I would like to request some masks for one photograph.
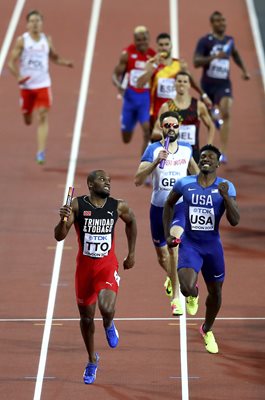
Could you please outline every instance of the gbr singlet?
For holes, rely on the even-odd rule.
[[[187,175],[187,170],[190,160],[192,156],[192,150],[191,146],[187,143],[182,142],[178,142],[178,150],[174,153],[169,153],[167,158],[163,169],[159,168],[159,166],[154,169],[152,173],[153,189],[151,200],[151,204],[157,207],[163,207],[167,197],[175,182]],[[146,149],[141,159],[141,162],[146,161],[152,163],[157,157],[160,151],[164,148],[161,142],[156,142],[149,145]],[[182,198],[178,201],[181,202]]]
[[[50,49],[48,41],[46,35],[43,33],[40,34],[40,40],[38,41],[33,40],[28,32],[27,32],[22,35],[24,41],[23,50],[20,59],[20,75],[24,77],[30,77],[25,83],[20,85],[20,88],[25,89],[37,89],[49,87],[51,86],[51,81],[49,73],[49,53]]]
[[[82,197],[77,197],[79,210],[75,223],[75,227],[78,237],[79,249],[77,257],[77,264],[83,263],[92,259],[99,262],[110,258],[116,261],[116,257],[114,251],[114,228],[118,218],[117,205],[118,207],[118,200],[108,197],[103,207],[95,207],[89,200],[88,196],[80,196]]]

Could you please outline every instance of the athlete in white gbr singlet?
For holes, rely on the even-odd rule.
[[[16,77],[20,88],[20,95],[21,107],[25,123],[28,125],[32,124],[33,110],[36,109],[38,116],[37,141],[37,150],[36,161],[40,164],[45,163],[45,154],[48,131],[48,111],[52,104],[51,87],[51,81],[49,73],[49,58],[55,63],[62,66],[72,67],[73,63],[60,57],[55,50],[51,38],[42,33],[42,27],[43,19],[41,15],[37,10],[33,10],[26,17],[28,31],[18,38],[11,54],[8,65],[12,74]]]
[[[148,175],[152,174],[153,189],[151,201],[150,214],[150,220],[152,239],[156,251],[159,264],[165,270],[167,277],[165,284],[166,292],[171,299],[171,307],[173,316],[178,316],[182,314],[182,310],[179,295],[177,275],[176,267],[177,263],[177,249],[172,250],[169,254],[164,233],[162,217],[164,204],[175,182],[187,175],[187,169],[191,173],[197,173],[199,170],[192,156],[192,149],[189,143],[178,142],[179,134],[179,127],[178,114],[172,111],[168,111],[160,115],[160,121],[163,138],[160,142],[153,143],[148,146],[143,155],[135,177],[135,183],[137,186],[143,184]],[[174,216],[171,228],[171,234],[173,231],[176,237],[180,237],[184,229],[184,216],[182,199],[174,208]],[[165,138],[169,138],[169,146],[167,151],[164,147]],[[166,164],[161,168],[160,163],[163,159]]]

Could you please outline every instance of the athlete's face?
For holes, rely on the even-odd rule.
[[[188,76],[184,75],[178,75],[176,81],[176,89],[177,93],[182,95],[188,93],[191,86],[190,84],[190,80]]]
[[[170,143],[171,142],[173,142],[177,140],[179,136],[179,123],[177,119],[178,118],[171,117],[167,117],[166,119],[165,117],[161,126],[163,132],[163,136],[165,139],[168,135]]]
[[[99,171],[101,172],[98,172],[96,177],[93,182],[90,183],[89,186],[90,191],[94,193],[93,194],[99,197],[104,199],[110,196],[110,177],[103,171]]]
[[[141,33],[134,34],[134,39],[135,45],[138,51],[143,52],[143,53],[146,52],[149,46],[149,33],[147,32],[139,32]]]
[[[215,17],[214,15],[212,22],[211,21],[212,28],[214,33],[223,35],[226,29],[226,19],[222,16],[220,16],[216,15]]]
[[[167,57],[163,57],[165,58],[169,58],[171,54],[172,45],[171,40],[167,38],[162,38],[164,39],[159,39],[157,42],[157,52],[160,53],[164,52],[167,53]]]
[[[41,16],[33,14],[33,15],[30,16],[28,22],[27,21],[27,26],[29,33],[34,34],[40,33],[42,31],[42,27],[43,23]]]
[[[219,166],[219,162],[218,157],[216,153],[210,150],[206,150],[201,153],[198,165],[201,172],[205,174],[214,173]]]

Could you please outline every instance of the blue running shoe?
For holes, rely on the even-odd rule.
[[[84,371],[83,378],[85,384],[92,384],[95,382],[96,378],[97,369],[98,367],[99,357],[98,353],[95,353],[96,358],[96,362],[94,363],[88,362],[88,363]]]
[[[108,343],[111,348],[116,348],[119,342],[119,335],[117,330],[115,326],[113,320],[112,323],[110,327],[109,328],[105,328],[106,336]]]
[[[38,152],[36,156],[36,160],[38,164],[44,164],[45,162],[45,152],[43,151],[39,151],[41,152]]]

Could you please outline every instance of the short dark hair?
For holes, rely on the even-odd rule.
[[[210,16],[209,21],[210,19],[211,24],[216,16],[219,17],[223,16],[223,15],[222,13],[218,11],[214,11]]]
[[[161,33],[157,36],[156,41],[157,42],[161,39],[167,39],[171,40],[171,38],[169,34],[164,32],[162,33]]]
[[[160,121],[160,125],[162,125],[163,120],[168,117],[173,117],[177,119],[178,121],[179,116],[177,112],[173,111],[167,111],[161,114],[159,119]]]
[[[87,184],[92,183],[90,182],[94,182],[98,175],[98,174],[104,172],[105,174],[105,171],[100,169],[99,170],[95,170],[90,172],[87,177]]]
[[[201,154],[201,153],[208,150],[214,152],[217,156],[218,160],[220,159],[221,153],[218,148],[210,144],[208,144],[204,146],[200,149],[200,156]]]
[[[180,71],[176,74],[176,78],[175,78],[177,81],[178,76],[181,75],[187,76],[191,82],[191,77],[189,73],[185,71]]]
[[[34,9],[35,10],[31,10],[26,16],[26,21],[28,22],[30,18],[32,15],[36,15],[39,16],[43,21],[43,17],[39,11]]]

